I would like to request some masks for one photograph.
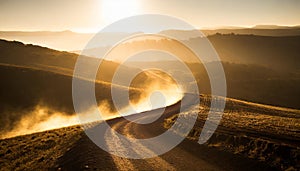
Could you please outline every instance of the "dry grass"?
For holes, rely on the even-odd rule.
[[[47,170],[50,168],[54,168],[55,161],[71,148],[72,144],[76,142],[81,136],[82,130],[80,126],[70,126],[72,127],[67,127],[28,135],[15,137],[13,138],[0,140],[0,170]]]
[[[300,169],[299,161],[300,155],[300,150],[299,146],[300,138],[300,111],[298,110],[282,108],[257,104],[233,99],[227,99],[225,110],[217,130],[205,145],[238,154],[264,162],[283,170],[288,169]],[[204,95],[201,99],[201,106],[194,106],[193,110],[199,113],[197,121],[194,127],[189,134],[189,138],[193,140],[198,141],[203,126],[208,114],[210,103],[210,97]],[[165,127],[168,128],[175,123],[177,116],[177,114],[165,120]],[[191,111],[185,112],[187,119]],[[184,128],[185,126],[183,122],[180,127]]]

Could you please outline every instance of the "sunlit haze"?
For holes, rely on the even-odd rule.
[[[300,1],[294,0],[266,0],[262,1],[258,0],[249,1],[243,0],[215,0],[211,1],[193,0],[166,0],[162,1],[156,0],[130,0],[126,1],[120,0],[103,0],[99,1],[89,0],[80,0],[76,1],[68,0],[54,0],[50,1],[30,0],[23,1],[15,0],[6,1],[0,0],[0,19],[1,21],[0,30],[5,31],[34,31],[45,30],[49,31],[70,30],[80,32],[94,32],[100,29],[104,26],[112,22],[122,18],[134,15],[151,13],[168,15],[177,17],[185,20],[198,28],[210,28],[226,26],[251,26],[264,24],[281,25],[300,25],[299,11]]]

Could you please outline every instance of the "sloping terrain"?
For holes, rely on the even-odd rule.
[[[299,61],[300,35],[280,36],[268,36],[250,35],[228,34],[215,34],[207,37],[217,52],[222,61],[227,83],[228,97],[234,98],[278,106],[300,109],[300,104],[299,100],[300,92],[298,88],[300,84],[300,65]],[[181,63],[167,58],[165,54],[155,55],[146,55],[141,58],[128,62],[128,65],[135,67],[143,66],[164,68],[183,77],[187,77],[184,72],[177,71]],[[175,43],[168,39],[162,39],[156,41],[150,40],[136,41],[123,44],[125,51],[129,46],[131,51],[138,50],[148,47],[159,48],[161,45],[167,49],[174,49]],[[210,87],[208,78],[204,67],[195,63],[194,61],[185,61],[196,77],[200,92],[206,94],[210,94]],[[197,48],[203,42],[203,38],[199,37],[195,37],[184,41],[188,46]],[[84,50],[86,54],[97,56],[97,54],[103,54],[103,51],[108,49],[108,47],[99,47],[97,52],[97,48]],[[205,64],[213,68],[215,64],[214,61],[209,61],[209,57],[203,56]],[[193,59],[185,55],[180,55],[188,57],[181,59]],[[177,45],[175,49],[181,49]],[[188,33],[183,32],[183,35]]]
[[[38,133],[0,140],[0,168],[4,170],[43,170],[47,169],[64,170],[93,169],[109,170],[116,169],[133,170],[138,169],[151,170],[156,169],[173,170],[177,169],[202,170],[259,170],[286,169],[295,170],[299,169],[299,146],[300,114],[299,110],[270,106],[232,99],[228,99],[223,117],[218,129],[209,141],[203,145],[196,143],[207,115],[211,97],[202,95],[200,99],[203,104],[185,112],[187,119],[192,112],[199,112],[197,123],[187,139],[175,149],[164,155],[148,160],[131,160],[111,155],[100,149],[91,142],[79,126],[64,127],[79,123],[74,121],[75,116],[72,101],[72,74],[77,55],[15,42],[0,41],[0,73],[1,79],[0,114],[0,131],[2,138],[22,135],[17,133],[9,136],[2,136],[16,128],[21,128],[16,131],[29,130],[26,134],[34,132]],[[291,62],[297,59],[294,52],[298,45],[298,38],[291,38],[296,40],[292,42],[291,52],[287,58],[286,66],[276,71],[271,68],[275,66],[261,66],[250,64],[240,64],[224,63],[225,72],[227,77],[230,97],[238,97],[248,100],[270,104],[299,108],[299,91],[297,87],[299,83],[298,67],[297,62]],[[155,123],[147,126],[140,126],[119,118],[108,121],[114,129],[129,137],[151,137],[163,132],[173,124],[178,114],[178,106],[174,105],[169,107],[164,116]],[[99,105],[105,103],[105,108],[101,108],[108,116],[114,114],[114,107],[111,102],[110,83],[114,73],[119,64],[109,61],[104,61],[98,75],[96,85],[96,95]],[[142,97],[140,89],[146,90],[145,86],[151,87],[151,82],[156,80],[154,71],[150,76],[143,72],[132,85],[131,93],[134,99]],[[201,85],[201,92],[210,92],[209,86],[204,68],[190,62],[189,66],[198,78],[197,83]],[[102,136],[107,139],[107,145],[113,147],[122,147],[119,141]],[[140,71],[139,69],[121,66],[125,70],[123,74]],[[277,64],[283,61],[280,54],[273,59]],[[228,40],[236,35],[215,35]],[[87,64],[97,62],[97,59],[86,57]],[[132,116],[138,116],[144,119],[152,111]],[[171,62],[161,63],[171,68],[177,65]],[[36,127],[36,123],[42,123],[49,120],[43,128]],[[142,147],[137,147],[142,153],[150,151]],[[118,87],[120,92],[124,91],[124,86],[112,85]],[[229,42],[227,49],[233,48]],[[120,98],[123,99],[124,93],[120,93]],[[55,129],[45,132],[38,132],[49,129]],[[169,86],[169,82],[160,83]],[[250,36],[244,36],[247,41]],[[130,148],[136,151],[136,146]],[[183,78],[185,73],[181,73]],[[184,128],[184,124],[179,126]],[[65,127],[60,129],[53,128]]]
[[[112,155],[102,150],[93,143],[83,132],[80,126],[75,126],[58,129],[12,138],[0,140],[1,147],[0,151],[1,159],[0,165],[2,169],[25,170],[45,169],[56,170],[86,170],[90,169],[97,170],[149,170],[158,169],[179,170],[183,169],[196,170],[281,170],[289,169],[293,170],[299,169],[299,131],[299,111],[297,110],[261,105],[233,99],[228,99],[226,108],[220,125],[215,133],[209,141],[203,145],[197,143],[198,138],[201,127],[206,119],[207,111],[211,98],[208,96],[201,95],[201,105],[184,112],[185,116],[188,118],[190,112],[198,111],[199,115],[194,129],[190,132],[189,137],[172,150],[158,157],[147,159],[128,159]],[[169,126],[173,124],[178,113],[179,103],[166,108],[164,114],[156,121],[150,124],[144,125],[136,124],[122,118],[118,118],[107,121],[113,129],[124,135],[133,138],[149,138],[163,133]],[[103,130],[96,134],[105,139],[109,147],[118,148],[123,148],[123,146],[141,153],[147,153],[152,152],[145,147],[130,147],[116,139],[111,139],[110,134],[111,130]],[[137,119],[143,119],[155,114],[156,110],[147,112],[131,116]],[[94,123],[90,129],[97,131],[96,127],[101,127],[101,123]]]
[[[24,44],[20,42],[12,41],[0,40],[0,63],[8,65],[15,65],[25,67],[33,68],[48,71],[55,72],[60,74],[72,76],[75,65],[79,55],[62,51],[59,51],[43,47],[29,44]],[[141,71],[139,69],[126,67],[115,62],[102,60],[100,61],[99,59],[85,56],[82,56],[82,58],[85,62],[86,67],[89,68],[90,65],[97,63],[101,64],[99,67],[99,73],[96,79],[99,81],[111,82],[113,74],[118,67],[122,68],[122,70],[129,73]],[[89,72],[88,70],[84,72]]]
[[[218,53],[222,61],[226,62],[246,64],[254,64],[264,66],[276,70],[283,72],[286,71],[295,72],[295,71],[299,73],[300,65],[297,52],[300,47],[300,36],[291,36],[275,37],[267,36],[245,35],[241,35],[229,34],[225,35],[217,34],[208,37],[208,38]],[[191,39],[188,43],[192,44],[198,42],[197,38]]]
[[[208,146],[222,150],[228,151],[235,154],[239,154],[256,160],[264,162],[281,170],[290,169],[299,169],[300,167],[299,163],[300,153],[299,145],[300,141],[300,112],[299,110],[263,105],[229,98],[226,102],[225,110],[218,128],[209,141],[205,143]],[[188,138],[195,141],[198,141],[204,122],[208,115],[211,99],[209,96],[201,96],[201,106],[195,106],[191,111],[185,112],[188,119],[190,112],[199,112],[198,119],[193,129],[189,134]],[[176,122],[177,115],[175,115],[165,120],[165,127],[168,128]],[[186,127],[183,122],[182,127]]]
[[[80,134],[81,130],[80,126],[75,126],[66,128],[61,128],[58,130],[54,130],[22,136],[17,137],[9,139],[0,140],[1,147],[0,148],[1,153],[0,156],[0,170],[45,170],[50,168],[54,165],[56,160],[67,152],[76,141],[80,138]]]
[[[288,71],[291,72],[299,72],[300,66],[298,58],[298,50],[300,47],[300,35],[282,36],[266,36],[254,35],[226,34],[221,34],[220,33],[211,35],[206,38],[200,37],[194,37],[181,40],[179,41],[183,42],[195,51],[200,50],[199,47],[201,45],[205,46],[205,39],[209,40],[213,47],[217,52],[222,62],[226,62],[249,65],[250,64],[258,65],[278,70],[282,72]],[[160,49],[161,46],[171,49],[175,47],[181,48],[171,39],[164,38],[154,41],[149,39],[141,41],[136,40],[132,42],[128,42],[121,45],[126,49],[130,48],[131,51],[137,51],[144,48],[149,47],[156,49]],[[100,58],[104,56],[99,55],[109,49],[109,45],[104,47],[99,47],[91,49],[85,49],[83,53],[89,56],[96,56]],[[162,56],[154,56],[147,59],[139,59],[136,61],[158,61],[163,60]],[[204,62],[212,62],[208,56],[201,56]],[[187,57],[188,60],[192,60],[192,58]],[[199,55],[204,53],[199,51]],[[195,61],[186,61],[190,63]]]
[[[32,45],[25,45],[19,42],[12,42],[0,40],[0,76],[1,80],[0,93],[1,93],[0,100],[0,127],[1,137],[6,137],[6,133],[18,128],[30,131],[37,123],[48,120],[51,116],[61,116],[65,119],[70,116],[76,116],[74,111],[72,99],[72,78],[74,66],[77,59],[78,55],[49,49]],[[119,85],[113,85],[110,83],[114,73],[118,67],[122,68],[124,76],[129,73],[141,71],[135,68],[129,68],[110,61],[102,61],[98,71],[98,75],[95,81],[95,87],[96,99],[100,107],[107,111],[108,117],[114,115],[115,109],[111,97],[111,86],[115,86],[122,96],[127,91],[127,87],[123,87]],[[133,87],[129,87],[129,96],[137,102],[139,102],[140,97],[145,93]],[[148,79],[146,74],[141,73],[138,79],[141,83],[136,82],[131,85],[150,84],[151,80]],[[89,64],[99,62],[97,58],[84,57],[88,68]],[[120,105],[127,106],[129,102],[125,101]],[[38,130],[43,130],[47,128],[35,128]],[[82,80],[87,82],[89,80]]]

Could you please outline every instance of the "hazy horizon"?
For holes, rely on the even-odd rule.
[[[257,25],[277,25],[290,26],[299,25],[300,21],[299,17],[300,13],[298,9],[300,5],[300,1],[292,0],[283,1],[277,0],[255,1],[243,1],[231,0],[223,1],[219,0],[209,1],[194,1],[190,0],[186,1],[164,1],[142,0],[114,1],[110,0],[92,1],[72,1],[68,0],[40,1],[35,0],[21,1],[12,0],[8,1],[0,0],[0,18],[2,22],[0,29],[6,31],[15,30],[30,31],[45,30],[50,31],[71,30],[75,32],[96,32],[106,25],[125,17],[144,14],[160,14],[173,16],[184,20],[190,23],[196,28],[204,29],[209,28],[215,28],[227,26],[234,27],[249,27]]]
[[[289,25],[282,25],[264,24],[260,24],[248,26],[231,25],[223,26],[209,27],[205,27],[197,28],[197,30],[214,30],[229,29],[227,30],[234,29],[280,29],[285,27],[290,28],[296,27],[300,27],[300,22],[299,24]],[[0,30],[0,32],[22,32],[27,33],[46,32],[54,33],[63,32],[69,32],[81,34],[94,34],[98,32],[96,31],[86,31],[88,32],[83,31],[68,29],[64,29],[66,30]],[[175,29],[174,30],[186,31],[190,31],[192,30],[179,29]],[[114,32],[106,32],[109,33],[116,33]],[[128,33],[126,32],[118,32],[121,33]],[[276,28],[271,28],[273,27],[278,27]],[[261,28],[261,27],[265,27],[266,28]]]

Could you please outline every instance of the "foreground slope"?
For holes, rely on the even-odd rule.
[[[189,170],[272,170],[299,169],[299,150],[297,144],[299,144],[299,110],[294,110],[250,103],[233,99],[228,99],[224,116],[216,132],[210,140],[205,145],[200,145],[196,141],[207,114],[207,108],[211,98],[208,96],[202,96],[200,109],[197,105],[184,113],[188,119],[189,113],[196,109],[199,113],[198,119],[188,138],[172,150],[160,156],[149,159],[132,160],[111,155],[97,147],[84,133],[80,126],[75,126],[1,140],[1,168],[18,170],[29,169],[81,170],[83,169],[106,170],[147,170],[151,169],[176,170],[188,169]],[[120,133],[129,137],[142,138],[149,138],[160,134],[166,130],[174,121],[179,111],[180,102],[167,108],[162,116],[155,122],[145,125],[141,125],[130,122],[122,118],[113,119],[108,121],[112,128]],[[111,130],[103,130],[97,134],[105,139],[109,147],[120,148],[125,145],[116,139],[111,139],[110,134]],[[132,115],[133,118],[141,120],[153,115],[155,116],[155,111],[150,112],[146,112],[136,115]],[[147,153],[152,152],[145,147],[132,147],[128,146],[127,148],[138,149],[138,153]],[[96,130],[97,127],[101,127],[101,123],[92,126],[90,131]]]

